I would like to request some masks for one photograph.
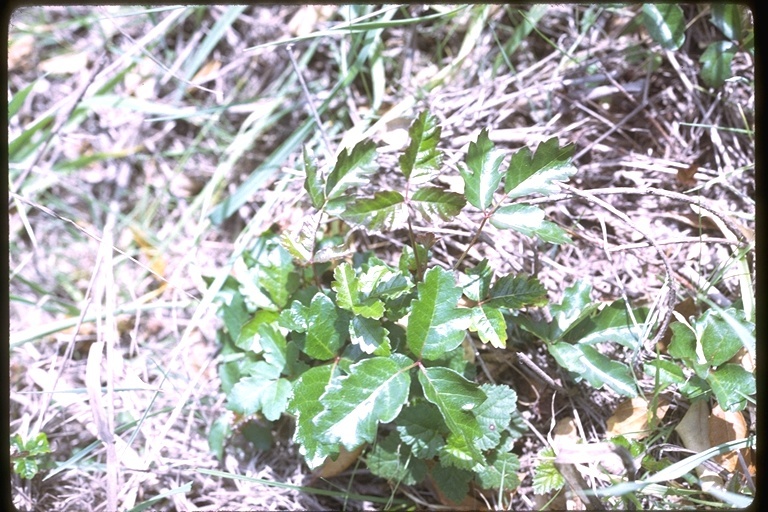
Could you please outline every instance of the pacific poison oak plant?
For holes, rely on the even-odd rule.
[[[503,350],[512,324],[537,336],[560,366],[594,387],[607,387],[624,396],[636,396],[638,388],[632,370],[624,363],[609,359],[595,348],[597,343],[615,342],[637,351],[648,310],[637,307],[629,318],[625,303],[595,303],[590,299],[591,287],[579,282],[566,290],[561,303],[549,305],[544,287],[534,277],[510,274],[496,277],[486,260],[462,272],[463,253],[451,270],[431,262],[433,237],[417,236],[413,226],[418,217],[431,224],[452,219],[466,207],[481,212],[481,219],[467,249],[478,242],[487,223],[556,244],[571,242],[564,229],[545,219],[544,211],[524,200],[528,195],[553,195],[577,171],[571,162],[574,145],[561,146],[553,137],[532,150],[525,148],[513,153],[504,170],[505,153],[498,151],[483,129],[458,167],[464,184],[463,194],[447,190],[435,181],[443,169],[438,122],[429,112],[420,113],[409,129],[410,142],[398,160],[401,180],[396,190],[375,187],[377,150],[374,142],[364,141],[340,153],[329,172],[321,172],[305,151],[305,188],[313,210],[296,232],[264,233],[241,259],[245,270],[227,282],[219,296],[224,327],[219,333],[223,348],[220,375],[229,408],[241,418],[259,417],[271,423],[287,413],[296,419],[294,438],[310,469],[339,454],[342,446],[349,452],[370,444],[365,460],[372,473],[402,484],[417,484],[429,474],[449,499],[460,501],[472,482],[483,489],[516,488],[519,462],[511,447],[524,430],[516,409],[516,392],[505,384],[477,383],[473,344],[475,339]],[[395,266],[371,253],[349,251],[346,239],[358,230],[378,232],[405,229],[408,241]],[[232,425],[221,417],[208,439],[220,457]],[[552,321],[535,321],[521,311],[530,306],[548,306]],[[257,444],[268,447],[269,425],[249,432]]]

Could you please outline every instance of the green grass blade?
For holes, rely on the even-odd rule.
[[[169,490],[143,502],[130,509],[128,512],[139,512],[147,509],[151,507],[156,507],[157,503],[175,494],[184,493],[186,494],[192,490],[192,481]]]
[[[258,190],[262,183],[272,175],[288,157],[291,153],[297,150],[299,146],[310,134],[316,123],[313,117],[308,117],[303,124],[271,154],[231,196],[223,200],[208,216],[215,225],[221,224],[251,198],[254,193]],[[371,50],[371,46],[369,45],[363,48],[350,68],[348,73],[338,82],[330,92],[327,99],[317,108],[318,114],[322,115],[341,89],[347,87],[354,79],[361,69]]]

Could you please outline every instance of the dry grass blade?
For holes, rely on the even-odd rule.
[[[413,232],[435,236],[431,257],[445,268],[470,269],[486,259],[497,275],[523,272],[537,276],[555,305],[570,285],[589,283],[593,299],[651,312],[633,330],[648,340],[641,355],[608,339],[594,345],[602,356],[631,365],[637,388],[672,403],[667,416],[642,439],[647,456],[672,460],[671,471],[640,469],[633,491],[642,507],[696,507],[701,488],[682,477],[701,463],[702,454],[679,455],[671,424],[682,416],[687,398],[676,383],[663,388],[647,371],[649,360],[667,363],[671,356],[651,345],[663,335],[675,301],[695,298],[696,313],[715,308],[754,356],[753,333],[739,315],[755,316],[755,146],[754,53],[746,37],[728,58],[732,77],[711,89],[702,78],[703,56],[710,44],[722,42],[725,19],[746,35],[754,32],[750,11],[718,20],[719,7],[683,5],[686,40],[677,50],[664,49],[648,35],[641,5],[350,5],[315,8],[285,5],[129,7],[33,6],[15,11],[9,27],[9,206],[10,432],[48,437],[52,453],[37,458],[39,477],[10,476],[15,506],[28,511],[132,509],[383,509],[390,505],[443,509],[435,492],[424,484],[390,486],[361,467],[302,488],[307,469],[291,438],[295,425],[288,416],[276,421],[233,415],[222,388],[232,385],[224,368],[234,355],[221,350],[222,312],[233,282],[249,279],[245,260],[263,233],[298,232],[308,216],[302,154],[327,156],[317,163],[323,176],[336,154],[364,139],[391,144],[376,153],[380,168],[363,191],[385,185],[394,191],[402,181],[397,156],[415,111],[428,110],[440,121],[443,159],[438,185],[451,192],[464,193],[458,165],[482,128],[506,156],[554,137],[575,145],[576,174],[561,194],[530,200],[575,241],[557,246],[488,225],[472,244],[483,215],[467,208],[449,224],[412,223]],[[620,400],[614,393],[578,382],[555,361],[545,345],[505,316],[519,361],[476,342],[473,357],[484,367],[480,379],[513,387],[528,431],[511,445],[520,462],[520,486],[512,492],[476,492],[477,503],[508,510],[534,509],[535,469],[547,441],[541,434],[565,412],[583,418],[582,439],[591,443],[606,442],[606,423]],[[351,231],[336,222],[319,222],[315,244],[346,242],[353,262],[369,251],[395,267],[408,237],[397,231],[382,236]],[[735,451],[726,473],[740,493],[748,493],[753,473],[735,463]],[[593,506],[619,503],[617,489],[604,488],[605,494],[583,498]],[[755,403],[742,410],[747,439],[754,433]],[[658,487],[657,476],[676,479],[675,486]],[[258,286],[248,281],[253,300],[258,304]],[[209,440],[220,434],[219,453]],[[741,502],[727,493],[721,503]]]

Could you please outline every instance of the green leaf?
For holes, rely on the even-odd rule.
[[[427,467],[424,461],[413,456],[407,444],[403,443],[395,431],[377,442],[366,458],[366,464],[372,473],[391,482],[398,484],[413,485],[420,483],[426,475]]]
[[[578,379],[585,378],[594,388],[601,388],[605,385],[622,395],[632,397],[637,396],[637,392],[633,377],[629,367],[622,363],[610,359],[590,346],[586,345],[574,345],[560,342],[548,345],[549,351],[561,366],[567,370],[576,374]]]
[[[466,158],[466,165],[459,163],[459,170],[465,185],[465,193],[467,201],[480,210],[485,210],[491,205],[494,194],[498,188],[502,177],[500,168],[504,155],[494,150],[494,144],[490,141],[487,129],[483,129],[480,133],[476,142],[470,143]]]
[[[707,381],[710,385],[714,394],[723,410],[728,411],[736,411],[743,410],[747,404],[747,398],[756,394],[756,383],[755,376],[740,365],[731,363],[728,363],[721,366],[709,374]]]
[[[445,445],[441,450],[439,455],[440,463],[446,466],[451,466],[463,470],[476,471],[485,461],[477,457],[483,455],[471,444],[471,440],[464,436],[451,433],[448,437]]]
[[[483,343],[488,343],[497,348],[505,348],[507,339],[506,324],[504,317],[500,310],[486,304],[482,304],[471,309],[471,321],[469,329],[478,333],[478,335]]]
[[[292,390],[292,386],[290,382],[284,378],[280,378],[275,381],[271,381],[262,389],[260,394],[261,404],[261,410],[265,418],[270,421],[275,421],[279,419],[283,412],[287,410],[288,403]]]
[[[314,420],[315,424],[324,434],[324,441],[331,444],[340,442],[347,450],[353,450],[364,443],[371,443],[375,440],[378,423],[387,423],[396,418],[407,399],[410,385],[409,369],[414,362],[402,355],[395,354],[390,357],[375,357],[361,361],[351,366],[349,375],[334,379],[320,398],[324,409]]]
[[[461,294],[461,288],[455,285],[453,273],[438,267],[434,267],[425,273],[423,282],[418,285],[418,298],[413,301],[407,328],[407,343],[412,352],[420,359],[434,360],[440,358],[447,352],[458,346],[463,340],[469,325],[469,311],[456,306]]]
[[[271,366],[264,364],[258,367],[267,371],[262,374],[243,378],[235,384],[229,394],[227,407],[231,410],[246,416],[261,412],[269,421],[276,421],[287,408],[291,390],[291,383],[285,379],[277,378],[280,372],[275,370],[276,374],[270,371]]]
[[[538,279],[524,275],[517,275],[509,274],[498,279],[491,288],[489,298],[485,303],[486,305],[498,308],[503,307],[511,309],[518,309],[528,306],[544,306],[547,302],[547,293],[545,288]]]
[[[248,321],[242,327],[239,333],[232,336],[237,347],[245,351],[261,352],[261,347],[259,343],[260,334],[259,329],[262,325],[266,325],[275,320],[276,313],[272,311],[260,310]]]
[[[360,277],[360,286],[362,291],[370,298],[395,299],[409,292],[413,287],[413,283],[398,270],[393,269],[385,265],[374,265],[367,269]]]
[[[590,296],[592,287],[587,281],[578,281],[564,291],[564,295],[560,304],[551,304],[550,311],[556,327],[558,337],[562,336],[572,327],[576,325],[584,318],[590,315],[600,304],[592,302]]]
[[[334,280],[331,285],[332,289],[336,292],[336,303],[340,308],[352,311],[353,307],[359,303],[359,299],[358,280],[352,267],[349,263],[343,262],[333,270]]]
[[[520,485],[520,480],[516,473],[520,466],[520,462],[517,456],[513,453],[507,452],[501,453],[493,453],[488,457],[487,462],[477,474],[477,479],[482,489],[502,489],[505,491],[510,491],[515,489]]]
[[[604,342],[615,342],[634,350],[641,341],[644,329],[644,324],[647,314],[647,308],[636,308],[633,312],[637,326],[633,325],[633,321],[629,314],[626,304],[622,301],[615,301],[583,319],[573,326],[564,337],[564,341],[593,345]]]
[[[371,230],[377,231],[381,230],[390,231],[405,226],[407,219],[407,212],[402,194],[395,191],[381,191],[375,193],[372,198],[361,198],[348,205],[341,215],[343,219],[351,223],[363,225]]]
[[[420,211],[427,221],[433,222],[438,218],[445,221],[451,219],[457,215],[465,205],[466,201],[462,195],[454,192],[447,191],[437,187],[424,187],[417,190],[412,194],[410,202],[418,211]]]
[[[225,414],[216,419],[211,426],[208,435],[208,443],[210,451],[216,456],[219,461],[223,460],[224,450],[224,446],[232,434],[232,432],[229,415]]]
[[[651,37],[665,49],[671,50],[675,50],[681,47],[685,39],[685,21],[682,9],[679,5],[673,4],[643,4],[642,8],[643,18],[643,22]]]
[[[13,119],[21,108],[30,92],[31,92],[37,83],[37,80],[36,80],[23,88],[13,95],[12,99],[8,103],[8,120]],[[39,80],[43,79],[42,77],[38,79]]]
[[[741,26],[742,15],[741,6],[736,4],[716,3],[711,6],[710,23],[720,30],[726,38],[734,42],[740,40],[742,32],[742,24]]]
[[[474,476],[471,472],[453,467],[441,465],[436,465],[432,470],[432,475],[439,488],[448,499],[456,503],[460,503],[465,498],[469,492],[469,483]]]
[[[35,457],[47,454],[51,452],[49,443],[46,432],[40,432],[23,443],[21,437],[18,433],[12,439],[14,440],[13,445],[20,451],[24,451],[28,452],[28,456]]]
[[[667,350],[670,356],[688,361],[699,361],[696,351],[696,343],[697,345],[696,335],[691,326],[679,322],[675,322],[669,325],[672,333],[671,339]],[[704,364],[706,361],[702,359],[699,364]]]
[[[320,210],[323,206],[325,201],[325,191],[321,176],[314,161],[312,160],[307,152],[306,148],[303,148],[302,153],[305,172],[306,176],[304,184],[304,187],[310,197],[310,201],[313,207]]]
[[[347,330],[345,325],[340,331],[338,311],[332,300],[323,294],[319,292],[312,299],[306,316],[307,334],[303,351],[311,357],[321,360],[328,360],[336,357],[342,344],[342,333]]]
[[[572,243],[571,239],[563,229],[550,221],[545,220],[545,212],[537,207],[524,204],[513,204],[499,207],[490,218],[490,223],[500,229],[512,229],[527,236],[539,238],[546,242],[558,244]]]
[[[700,73],[702,79],[708,87],[715,88],[722,86],[732,75],[731,63],[738,49],[737,45],[729,41],[717,41],[709,44],[704,52],[700,57],[699,61],[702,65]]]
[[[560,148],[558,138],[551,138],[539,145],[534,153],[529,148],[525,147],[513,154],[505,178],[505,192],[510,199],[536,193],[548,195],[558,192],[557,181],[567,181],[577,170],[571,161],[576,147],[572,142]]]
[[[291,308],[281,311],[278,320],[278,325],[289,330],[300,333],[306,332],[307,328],[307,316],[310,309],[294,299],[291,305]]]
[[[722,315],[715,310],[710,309],[704,312],[704,314],[696,320],[694,326],[699,335],[702,351],[707,363],[711,366],[718,366],[730,360],[743,346],[742,342],[730,323],[724,319]],[[741,320],[746,323],[742,311]],[[734,308],[729,311],[735,313]]]
[[[433,459],[439,451],[445,444],[445,437],[449,432],[438,410],[434,405],[425,402],[404,408],[397,419],[397,429],[401,438],[410,448],[414,456],[424,459]]]
[[[362,351],[367,354],[373,354],[381,356],[385,356],[390,355],[391,351],[389,336],[389,331],[383,327],[379,320],[368,318],[361,316],[357,316],[352,319],[349,326],[350,336],[350,341],[355,345],[359,346]]]
[[[482,436],[475,442],[482,451],[497,447],[501,439],[501,434],[510,424],[511,418],[517,407],[517,396],[514,390],[505,385],[482,384],[481,388],[488,398],[475,410],[475,415],[482,428]]]
[[[483,435],[483,429],[475,415],[474,411],[487,399],[487,395],[474,383],[466,379],[455,371],[448,368],[440,367],[422,368],[418,373],[418,378],[427,400],[437,406],[439,411],[450,431],[459,438],[460,451],[464,452],[473,464],[481,462],[483,458],[474,442]],[[456,441],[449,438],[449,445],[457,446]]]
[[[715,310],[708,310],[698,318],[690,326],[679,322],[672,323],[670,327],[673,333],[667,352],[673,357],[684,360],[695,369],[700,376],[705,377],[709,366],[718,366],[730,360],[744,344],[741,332],[753,332],[753,324],[745,320],[744,313],[732,308],[721,313]],[[725,319],[723,314],[728,315]]]
[[[287,409],[296,416],[296,428],[294,434],[294,441],[298,443],[300,452],[304,457],[309,467],[313,469],[322,464],[327,457],[339,452],[337,444],[323,444],[321,437],[322,432],[318,429],[313,420],[323,411],[324,406],[319,399],[336,373],[336,365],[326,365],[310,368],[301,375],[294,384],[293,394]]]
[[[258,328],[258,343],[260,347],[260,352],[266,363],[282,371],[286,365],[286,341],[283,335],[274,325],[268,324],[261,324]]]
[[[360,284],[353,268],[348,263],[344,262],[334,269],[334,280],[332,284],[332,288],[337,294],[337,302],[338,306],[366,318],[373,318],[378,319],[382,317],[384,313],[384,305],[382,301],[374,298],[368,298],[361,301],[359,288]]]
[[[678,385],[683,384],[686,380],[685,374],[680,364],[672,361],[661,359],[649,361],[644,364],[644,373],[655,379],[658,372],[659,390],[662,390],[668,386],[674,384]]]
[[[557,469],[554,463],[555,457],[554,449],[548,446],[539,453],[539,463],[535,466],[532,485],[535,495],[543,495],[563,488],[565,481],[563,477]]]
[[[35,459],[24,457],[13,461],[13,467],[14,473],[25,479],[32,479],[36,476],[40,469],[38,462]]]
[[[233,341],[238,339],[242,330],[246,323],[250,321],[250,316],[244,302],[242,295],[239,293],[235,293],[230,297],[229,302],[222,305],[220,309],[220,313],[225,327]]]
[[[476,267],[468,269],[463,273],[459,274],[459,282],[462,287],[464,295],[472,301],[479,302],[485,299],[488,294],[490,287],[490,283],[493,276],[493,270],[488,265],[488,259],[483,259]]]
[[[372,141],[368,140],[358,143],[349,153],[346,147],[341,152],[334,167],[326,181],[325,193],[327,200],[339,199],[351,186],[358,186],[367,182],[365,178],[377,170],[375,145]]]
[[[291,256],[304,263],[312,261],[313,257],[312,251],[314,243],[313,238],[306,229],[301,229],[292,233],[287,230],[280,234],[280,242],[284,248],[288,251]]]
[[[427,181],[433,173],[441,168],[442,160],[442,153],[436,148],[440,140],[441,129],[438,124],[438,119],[427,111],[422,111],[409,128],[410,144],[403,154],[399,158],[400,167],[407,180],[417,183]]]

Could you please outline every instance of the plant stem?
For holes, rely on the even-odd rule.
[[[425,269],[422,269],[420,262],[417,248],[417,244],[413,230],[411,219],[410,215],[408,215],[408,231],[410,243],[414,254],[414,258],[416,266],[416,272],[415,276],[417,282],[421,281]]]
[[[457,270],[460,265],[467,255],[471,247],[477,242],[484,227],[491,214],[485,211],[483,218],[475,234],[453,267],[453,270]]]

